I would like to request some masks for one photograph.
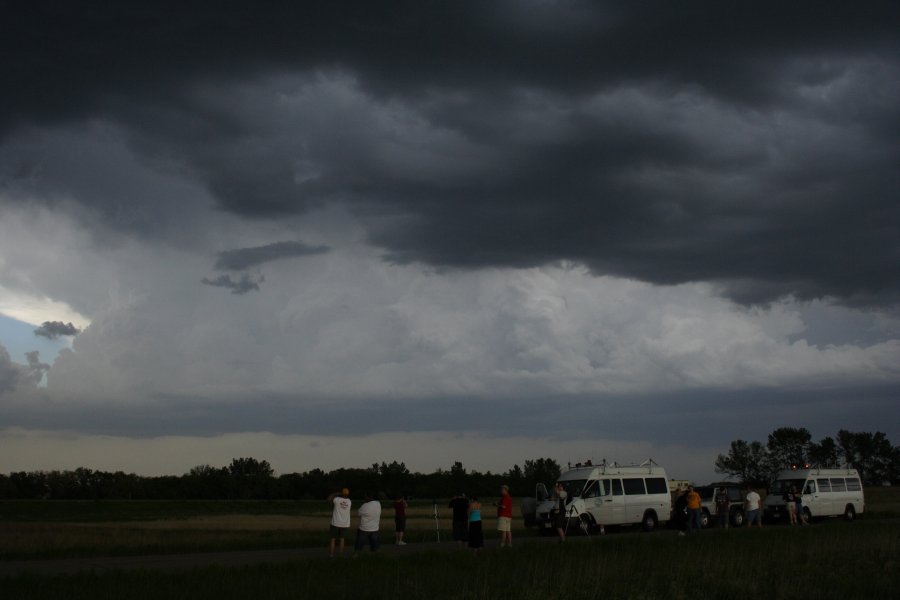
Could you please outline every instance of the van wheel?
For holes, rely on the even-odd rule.
[[[848,504],[845,509],[844,515],[844,519],[849,522],[852,522],[855,518],[855,510],[853,505]]]
[[[813,523],[812,522],[812,516],[810,511],[808,507],[803,507],[803,512],[805,519],[805,521],[809,524]]]
[[[655,531],[658,526],[658,519],[656,513],[649,510],[644,513],[642,524],[644,531],[649,532]]]
[[[590,515],[582,514],[579,522],[579,526],[582,532],[586,535],[590,535],[591,531],[594,529],[595,525],[594,519]]]

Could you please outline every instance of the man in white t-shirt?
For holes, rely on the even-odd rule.
[[[759,494],[748,486],[747,489],[748,492],[745,497],[747,518],[748,522],[748,527],[752,527],[756,523],[759,528],[762,528],[761,498]]]
[[[365,493],[365,501],[358,510],[359,518],[359,526],[357,532],[355,548],[356,551],[361,551],[366,540],[368,540],[371,552],[378,551],[380,541],[379,536],[379,531],[381,511],[381,505],[376,499],[375,501],[370,493]]]
[[[341,555],[344,553],[345,541],[344,536],[350,526],[350,513],[352,502],[349,497],[349,488],[343,488],[340,494],[336,493],[332,494],[328,497],[328,501],[333,503],[333,510],[330,528],[330,534],[331,536],[329,549],[331,557],[334,557],[335,549],[335,541],[339,539],[339,551]]]

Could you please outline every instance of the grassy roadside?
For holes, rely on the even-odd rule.
[[[323,502],[192,502],[187,501],[145,502],[16,501],[0,503],[0,560],[16,560],[204,552],[285,548],[323,547],[328,543],[329,506]],[[436,541],[436,535],[432,503],[413,503],[408,510],[407,542]],[[451,535],[450,510],[440,510],[440,539],[449,540]],[[390,537],[393,527],[393,511],[385,508],[382,519],[382,532]],[[518,529],[517,536],[536,535],[533,531]]]
[[[212,567],[173,573],[142,571],[126,571],[46,577],[21,576],[3,581],[4,596],[37,600],[61,597],[96,600],[106,598],[165,599],[328,598],[464,599],[631,598],[695,599],[700,598],[755,598],[878,599],[900,597],[900,522],[894,520],[851,523],[833,522],[810,528],[771,527],[760,530],[714,530],[688,538],[667,534],[605,536],[589,542],[563,544],[523,544],[511,550],[490,550],[475,556],[467,552],[410,554],[406,556],[364,555],[354,559],[311,559],[276,565],[260,565],[235,568]]]
[[[323,501],[4,501],[0,505],[0,560],[64,558],[314,547],[325,547],[331,507]],[[900,519],[900,488],[866,488],[867,509],[862,521]],[[410,505],[407,538],[411,542],[432,541],[436,539],[433,505],[430,501],[417,501]],[[442,502],[438,507],[441,540],[450,539],[450,512]],[[390,540],[393,512],[385,502],[381,529]],[[514,536],[519,539],[537,535],[537,531],[525,529],[517,518]],[[486,526],[490,532],[494,525],[489,517]]]

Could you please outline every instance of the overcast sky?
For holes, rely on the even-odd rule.
[[[225,465],[236,455],[268,459],[279,473],[397,460],[426,473],[461,460],[467,468],[501,471],[530,458],[656,460],[674,477],[713,480],[713,461],[734,439],[763,440],[776,426],[808,427],[816,440],[844,428],[900,436],[900,5],[895,2],[562,2],[522,0],[503,2],[193,2],[4,2],[0,32],[0,340],[0,471],[78,467],[180,474],[199,464]]]

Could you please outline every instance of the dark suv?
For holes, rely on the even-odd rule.
[[[721,487],[725,487],[729,500],[729,522],[732,527],[741,527],[745,521],[744,506],[744,494],[740,485],[733,483],[715,483],[707,486],[696,487],[695,489],[701,496],[701,523],[704,528],[712,526],[717,520],[715,501],[716,490]]]

